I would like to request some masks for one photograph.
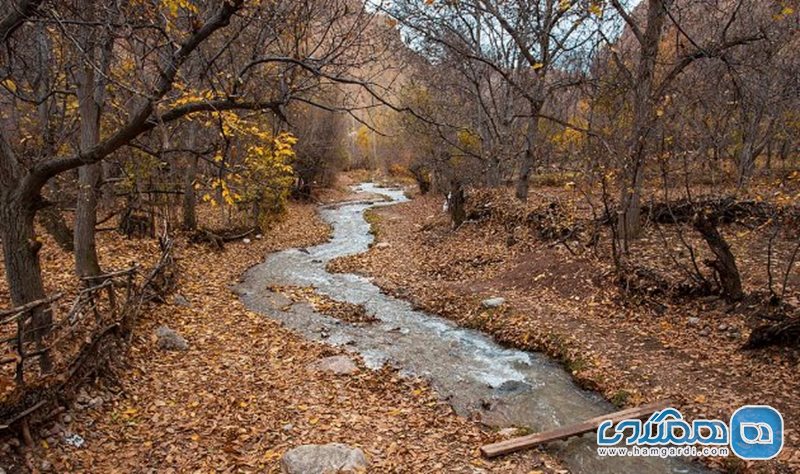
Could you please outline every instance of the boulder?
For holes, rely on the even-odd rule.
[[[368,462],[364,453],[361,449],[338,443],[331,443],[323,445],[305,445],[294,448],[286,452],[281,459],[281,469],[284,474],[318,474],[348,472],[364,472],[368,466]]]
[[[161,326],[156,330],[157,342],[158,348],[165,351],[184,351],[188,350],[188,343],[182,336],[172,329],[166,326]]]
[[[313,370],[328,372],[338,375],[350,375],[358,371],[358,368],[350,358],[344,355],[337,356],[327,357],[311,363],[309,367]]]
[[[497,308],[501,306],[506,302],[505,298],[499,297],[495,297],[486,299],[481,302],[481,305],[485,308]]]

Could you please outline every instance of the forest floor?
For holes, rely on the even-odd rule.
[[[786,423],[785,446],[777,462],[748,464],[734,457],[706,460],[712,467],[738,472],[742,470],[789,472],[800,470],[800,374],[797,370],[799,351],[782,347],[751,351],[740,350],[752,326],[742,307],[734,311],[720,298],[676,298],[649,294],[635,299],[621,294],[613,279],[610,258],[600,258],[592,252],[541,240],[524,226],[508,222],[502,208],[506,198],[487,199],[473,205],[492,208],[488,217],[469,221],[454,231],[443,209],[443,197],[422,196],[405,203],[368,211],[377,241],[389,245],[374,246],[366,253],[332,261],[328,269],[369,275],[385,292],[410,301],[417,307],[491,334],[501,343],[527,350],[541,351],[562,361],[581,386],[597,390],[618,406],[634,406],[648,401],[671,400],[690,419],[701,417],[728,420],[734,410],[744,404],[769,404],[781,410]],[[765,237],[758,232],[740,232],[724,229],[739,260],[746,291],[764,287]],[[682,252],[674,234],[663,241],[651,228],[632,251],[651,265],[670,266],[669,252]],[[790,275],[787,299],[797,305],[800,276],[798,270]],[[497,311],[481,308],[482,299],[502,296],[507,302]],[[776,242],[774,257],[778,262],[790,252],[792,242]],[[708,252],[688,228],[685,236],[703,258]],[[538,189],[537,202],[547,203],[548,189]],[[551,190],[550,199],[557,199],[564,188]]]
[[[16,438],[0,438],[0,471],[25,472],[23,452],[28,456],[27,466],[36,471],[75,472],[279,472],[281,455],[289,449],[302,444],[338,442],[363,448],[374,472],[564,472],[556,460],[536,450],[490,462],[480,458],[479,445],[500,439],[501,435],[459,416],[422,381],[402,378],[391,370],[372,371],[362,368],[354,375],[338,376],[308,369],[315,360],[338,353],[338,349],[308,341],[261,315],[246,310],[232,289],[245,269],[261,261],[268,252],[320,243],[329,237],[329,227],[318,218],[313,205],[291,204],[284,219],[258,239],[228,243],[221,252],[177,238],[176,251],[179,268],[179,288],[167,303],[146,308],[137,325],[128,353],[106,374],[81,389],[76,400],[58,419],[40,428],[35,447],[25,451]],[[104,268],[124,267],[136,259],[146,266],[158,255],[158,245],[150,239],[130,240],[108,231],[99,235],[98,246]],[[59,251],[46,235],[42,258],[49,292],[75,286],[70,255]],[[154,330],[163,324],[175,330],[188,341],[189,349],[183,352],[159,351]],[[67,434],[77,434],[85,441],[80,448],[64,442]],[[347,193],[341,190],[326,195],[326,201],[347,198]],[[0,303],[7,306],[8,294],[4,284],[0,284]]]

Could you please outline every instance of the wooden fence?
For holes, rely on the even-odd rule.
[[[135,317],[143,303],[152,299],[161,292],[165,273],[172,272],[171,240],[164,238],[161,242],[162,255],[156,266],[141,278],[136,278],[140,268],[135,264],[125,269],[82,279],[81,288],[70,302],[60,293],[18,307],[0,311],[0,430],[9,428],[14,424],[55,398],[64,398],[63,390],[73,383],[76,375],[89,359],[109,356],[98,352],[98,345],[110,335],[116,340],[123,340],[131,330]]]

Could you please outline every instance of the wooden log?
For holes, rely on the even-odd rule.
[[[627,409],[587,420],[581,423],[566,426],[544,432],[511,439],[496,443],[485,445],[479,448],[484,456],[490,458],[515,452],[553,441],[562,440],[597,430],[600,424],[606,420],[611,420],[615,423],[627,419],[643,419],[655,412],[667,408],[672,405],[667,401],[663,401]]]

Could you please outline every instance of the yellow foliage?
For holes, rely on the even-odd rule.
[[[458,131],[457,135],[457,139],[460,146],[465,150],[472,153],[478,153],[480,149],[481,139],[477,133],[465,128]]]
[[[6,79],[0,83],[4,87],[13,93],[14,92],[16,92],[17,88],[15,82],[10,79]]]
[[[365,154],[369,149],[371,143],[370,136],[370,130],[366,125],[362,125],[356,132],[356,143]]]
[[[235,139],[228,157],[218,153],[213,158],[214,162],[225,168],[226,172],[222,177],[215,177],[207,183],[211,191],[201,198],[213,206],[224,205],[231,207],[253,205],[258,209],[260,219],[282,212],[294,181],[294,172],[293,163],[295,156],[294,146],[298,140],[287,131],[273,135],[267,122],[262,118],[243,118],[234,112],[220,112],[211,114],[213,118],[210,122],[221,124],[222,134]],[[236,154],[232,150],[245,150]]]
[[[168,11],[173,17],[178,17],[179,11],[183,10],[195,14],[199,12],[198,8],[194,5],[192,1],[188,0],[162,0],[162,4]]]

